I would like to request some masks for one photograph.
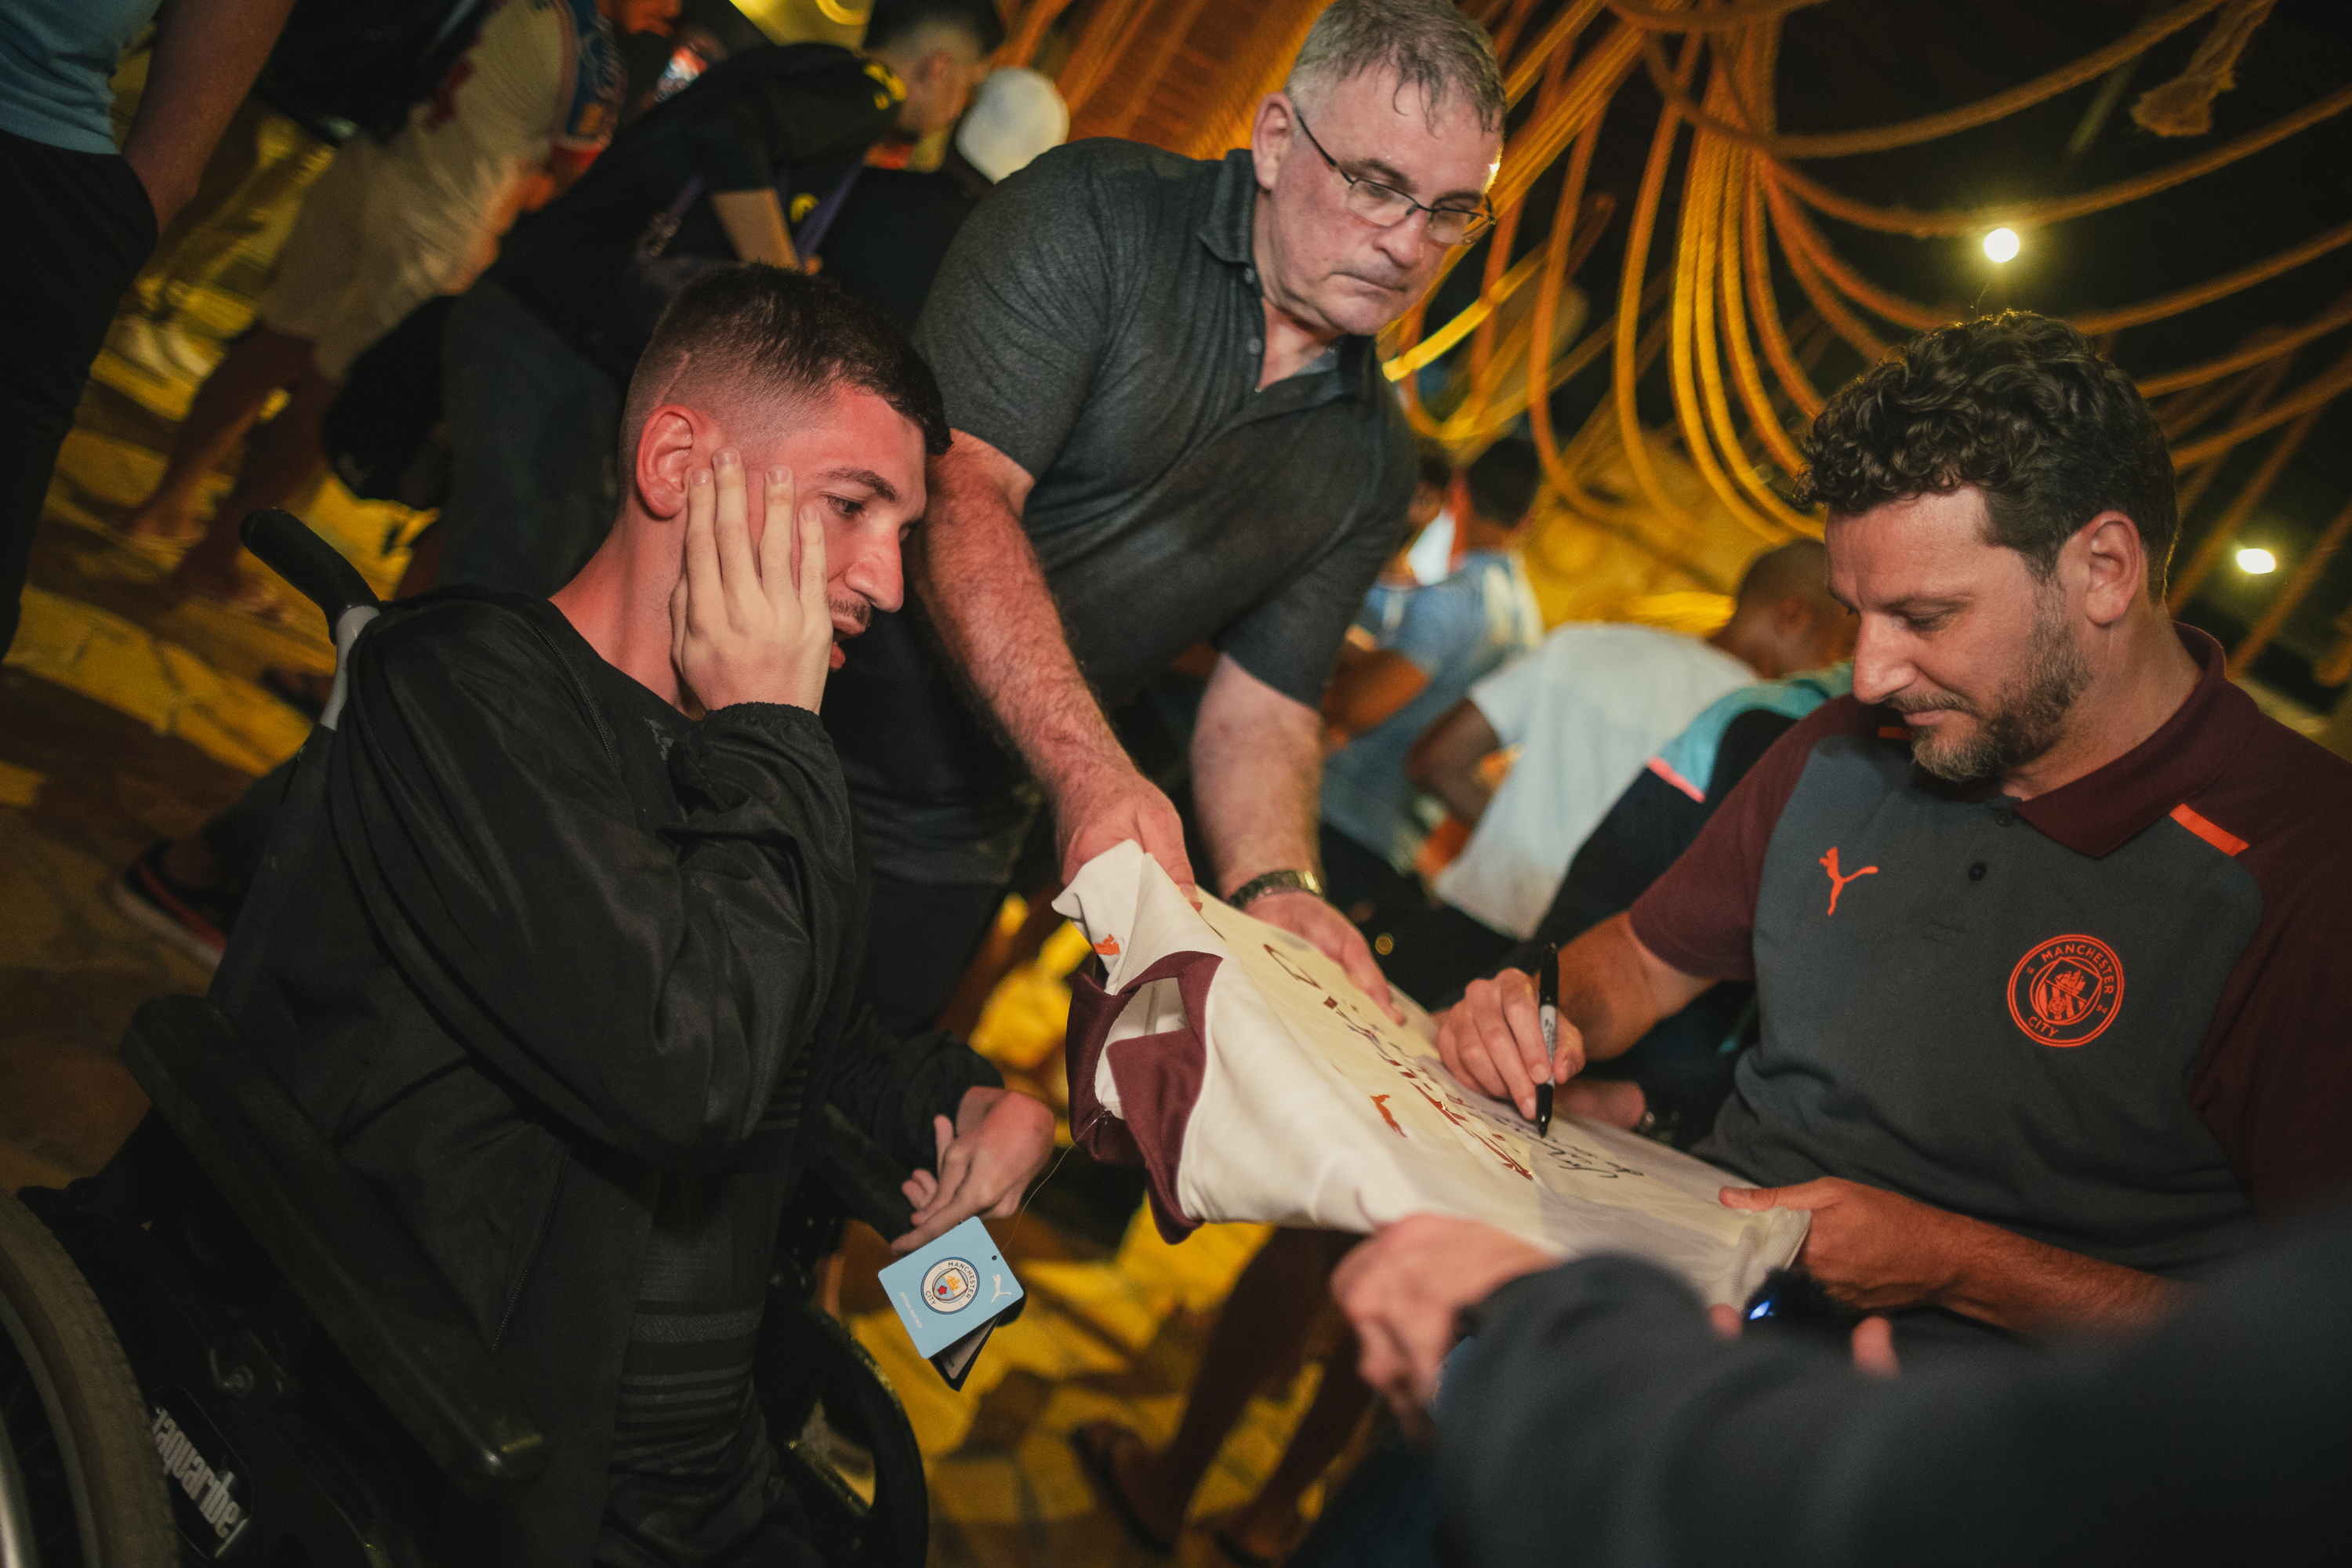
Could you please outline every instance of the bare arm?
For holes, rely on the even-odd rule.
[[[1500,738],[1475,702],[1465,698],[1436,721],[1412,746],[1405,760],[1405,774],[1411,782],[1438,797],[1465,826],[1476,826],[1494,792],[1480,772],[1479,762],[1500,746]]]
[[[160,233],[194,195],[205,162],[260,69],[283,24],[292,0],[164,0],[157,17],[159,30],[145,88],[122,151],[151,198]]]
[[[1269,870],[1314,868],[1318,863],[1314,839],[1319,766],[1315,710],[1258,680],[1230,657],[1219,658],[1200,706],[1191,745],[1194,797],[1222,894]]]
[[[797,270],[801,265],[792,245],[780,202],[772,187],[751,191],[712,193],[709,200],[739,258],[747,261],[757,261]]]
[[[1251,879],[1274,869],[1314,870],[1319,864],[1315,837],[1320,767],[1316,710],[1257,679],[1231,657],[1220,657],[1196,717],[1192,746],[1193,794],[1202,832],[1214,858],[1219,889],[1227,896]],[[1385,1007],[1391,999],[1361,933],[1329,903],[1305,891],[1267,893],[1248,905],[1250,914],[1306,938],[1342,965],[1358,985]]]
[[[1341,743],[1386,721],[1427,687],[1429,676],[1409,658],[1392,649],[1366,649],[1350,643],[1344,644],[1322,705],[1323,721]]]
[[[1895,1193],[1841,1179],[1826,1178],[1780,1189],[1725,1188],[1720,1201],[1744,1212],[1777,1207],[1811,1211],[1811,1226],[1800,1260],[1837,1297],[1860,1310],[1874,1311],[1936,1305],[2015,1331],[2042,1334],[2087,1328],[2126,1330],[2148,1326],[2183,1300],[2189,1288],[2177,1281],[2037,1242],[1982,1221],[1941,1210]]]
[[[1660,1021],[1692,1003],[1712,982],[1680,972],[1653,953],[1633,932],[1629,916],[1622,912],[1584,933],[1560,952],[1560,1013],[1556,1055],[1547,1063],[1538,1020],[1535,984],[1526,973],[1507,968],[1493,979],[1472,982],[1460,1003],[1440,1019],[1440,1056],[1457,1078],[1488,1094],[1508,1098],[1531,1120],[1535,1110],[1534,1084],[1569,1079],[1589,1060],[1620,1056]]]
[[[1165,795],[1142,778],[1118,742],[1071,653],[1045,576],[1020,521],[1034,478],[992,445],[959,430],[949,452],[929,466],[930,500],[916,575],[919,589],[945,645],[1006,730],[1055,804],[1065,881],[1097,854],[1125,839],[1135,839],[1184,889],[1193,883],[1179,819]]]

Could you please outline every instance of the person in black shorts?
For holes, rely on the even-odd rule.
[[[118,301],[149,258],[160,233],[194,195],[205,162],[266,58],[291,0],[93,0],[80,5],[48,0],[0,7],[0,296],[10,302],[9,329],[0,336],[0,656],[14,641],[30,551],[58,454]],[[110,79],[121,54],[152,18],[160,26],[140,107],[120,153],[113,135]]]

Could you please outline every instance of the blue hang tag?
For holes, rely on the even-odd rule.
[[[879,1271],[878,1276],[919,1352],[931,1361],[951,1387],[960,1388],[992,1329],[1019,1314],[1025,1293],[981,1220],[973,1217]]]

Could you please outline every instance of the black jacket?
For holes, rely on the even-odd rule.
[[[931,1163],[929,1119],[996,1074],[969,1050],[937,1036],[897,1043],[852,1009],[865,918],[865,881],[837,763],[814,713],[746,703],[692,722],[601,658],[548,604],[456,590],[392,608],[360,637],[328,781],[329,813],[302,871],[302,916],[274,941],[240,1021],[328,1135],[408,1221],[530,1400],[551,1440],[550,1470],[514,1505],[451,1522],[450,1554],[505,1563],[586,1562],[601,1513],[614,1401],[659,1175],[744,1168],[797,1170],[799,1108],[831,1099],[908,1168]]]
[[[1590,1259],[1507,1284],[1478,1310],[1475,1350],[1448,1368],[1438,1449],[1449,1563],[1497,1568],[1573,1563],[1583,1568],[1838,1568],[1983,1564],[2123,1565],[2342,1562],[2352,1516],[2352,1342],[2343,1320],[2352,1291],[2352,1215],[2235,1267],[2158,1331],[2134,1342],[2031,1351],[1968,1348],[1915,1360],[1892,1382],[1864,1376],[1832,1345],[1714,1336],[1693,1294],[1658,1269],[1626,1258]]]

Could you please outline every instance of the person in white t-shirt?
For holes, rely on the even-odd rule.
[[[1854,621],[1828,592],[1825,552],[1818,541],[1801,540],[1761,554],[1746,570],[1730,622],[1705,641],[1628,624],[1569,624],[1554,629],[1538,648],[1478,683],[1416,741],[1405,758],[1405,774],[1474,829],[1461,853],[1434,879],[1435,905],[1398,914],[1374,938],[1385,975],[1416,998],[1448,994],[1496,963],[1541,921],[1578,847],[1652,755],[1718,698],[1749,683],[1836,663],[1851,651]],[[1517,752],[1500,785],[1489,785],[1483,760],[1509,747]]]
[[[242,575],[236,526],[253,508],[283,504],[324,465],[321,420],[354,359],[429,297],[463,290],[491,259],[498,239],[520,211],[545,203],[581,175],[614,132],[626,80],[614,30],[665,32],[682,0],[502,0],[431,98],[415,105],[390,142],[354,137],[310,192],[259,308],[260,324],[234,347],[199,390],[176,436],[163,479],[125,524],[132,534],[173,540],[192,534],[202,484],[278,389],[290,391],[287,407],[256,433],[235,489],[179,564],[175,580],[193,590],[257,606],[265,600]]]

